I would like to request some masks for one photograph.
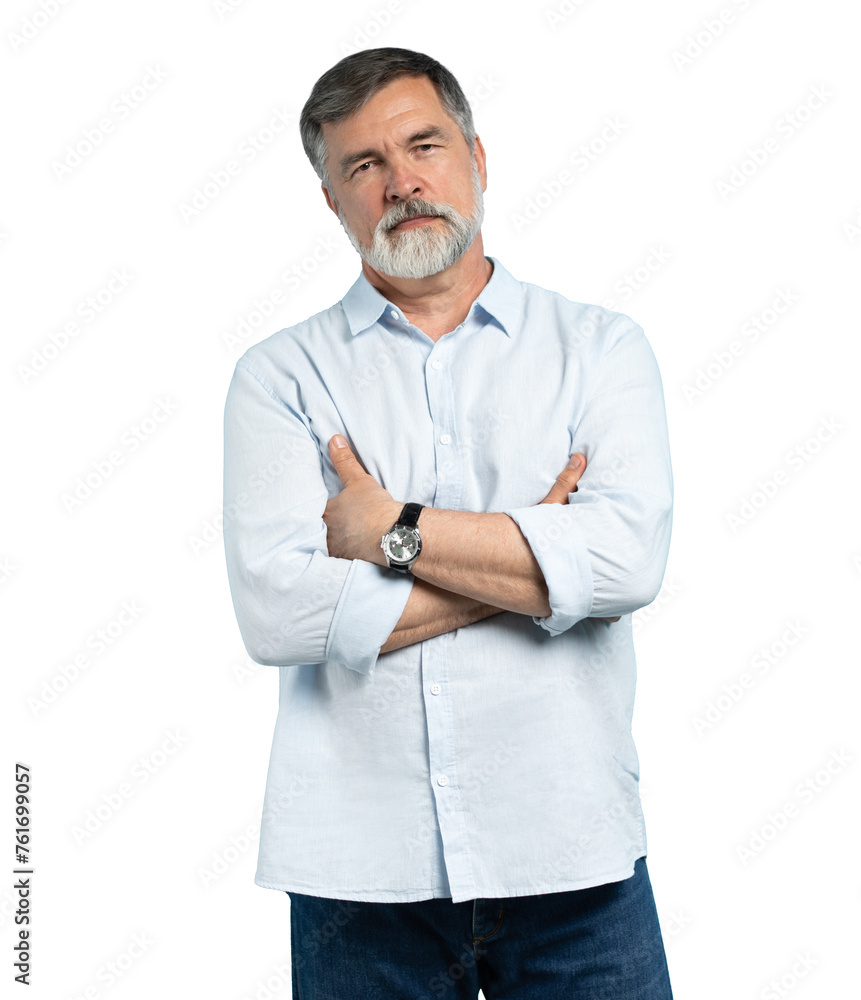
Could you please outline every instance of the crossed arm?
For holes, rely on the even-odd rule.
[[[506,610],[543,617],[551,614],[546,582],[529,544],[515,521],[505,513],[481,513],[424,507],[420,519],[422,550],[411,570],[415,580],[401,618],[379,652],[384,653],[453,630]],[[345,488],[328,502],[323,516],[326,526],[329,555],[352,559],[358,558],[386,566],[379,539],[399,517],[403,504],[395,500],[362,467],[347,445],[338,449],[334,436],[330,443],[330,457]],[[585,469],[585,456],[579,455],[579,466],[567,466],[541,503],[565,503]]]

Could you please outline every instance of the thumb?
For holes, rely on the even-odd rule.
[[[345,487],[359,476],[363,476],[367,474],[361,466],[342,435],[336,433],[330,440],[329,445],[330,457],[337,473]]]
[[[549,493],[540,503],[557,503],[564,504],[568,502],[568,494],[576,491],[577,484],[585,470],[586,464],[585,456],[580,453],[575,453],[571,457],[567,466],[557,478]]]

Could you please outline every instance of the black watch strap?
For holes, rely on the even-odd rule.
[[[413,502],[406,503],[396,524],[412,528],[417,526],[419,516],[420,512],[424,505]]]

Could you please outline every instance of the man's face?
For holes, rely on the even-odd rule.
[[[453,265],[472,244],[483,220],[483,192],[486,182],[483,147],[476,137],[474,158],[454,119],[443,109],[433,85],[427,77],[401,77],[378,91],[358,113],[341,122],[323,124],[331,191],[325,191],[328,204],[337,214],[354,247],[374,270],[393,277],[425,278]]]

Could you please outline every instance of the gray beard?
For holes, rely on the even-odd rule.
[[[470,217],[464,216],[447,203],[435,203],[419,198],[412,198],[394,205],[378,223],[370,246],[362,245],[348,226],[337,202],[338,217],[352,245],[360,255],[374,270],[392,277],[407,278],[425,278],[442,271],[451,266],[469,249],[480,229],[484,216],[483,194],[477,169],[473,163],[474,214]],[[390,232],[390,228],[407,219],[419,215],[433,215],[441,217],[443,223],[430,223],[396,233]]]

